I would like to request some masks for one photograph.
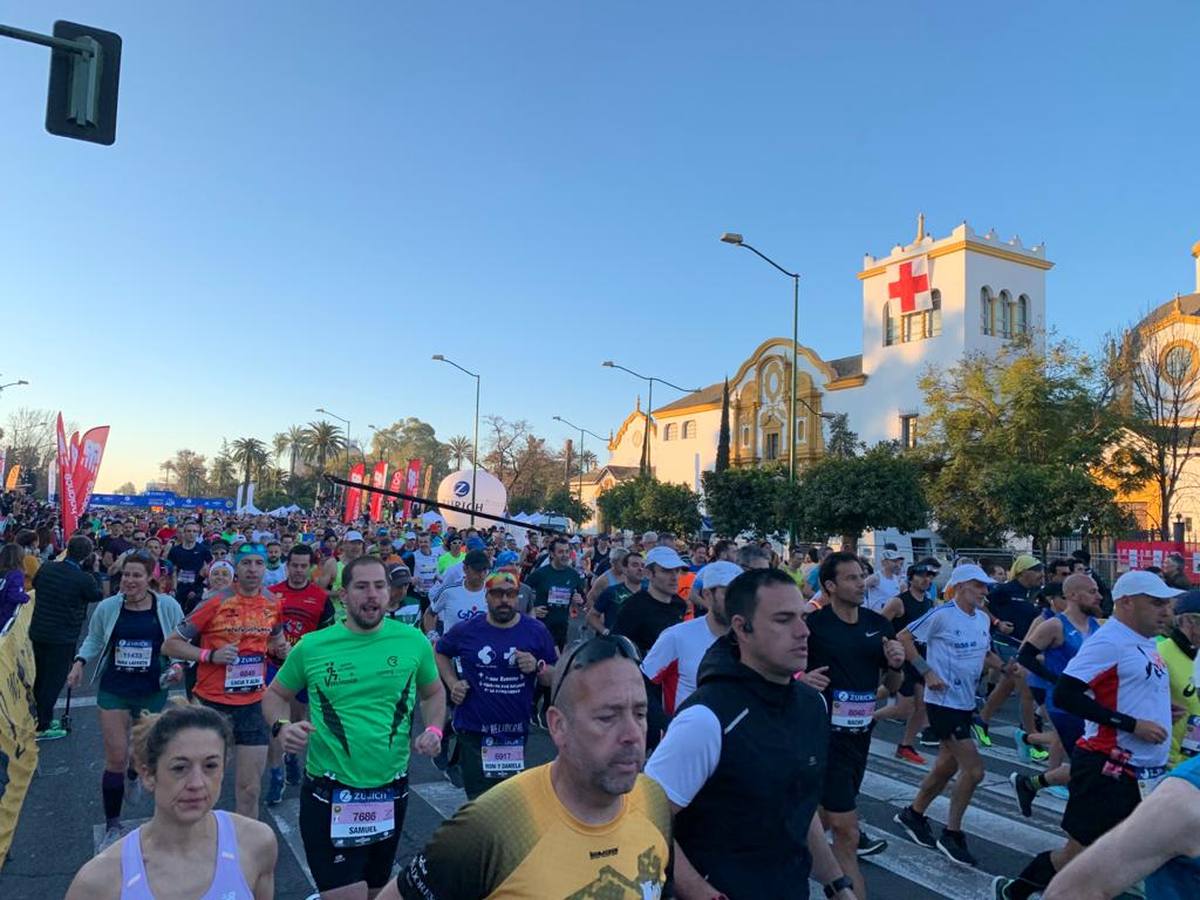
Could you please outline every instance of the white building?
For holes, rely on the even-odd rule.
[[[823,454],[822,413],[847,413],[850,427],[869,445],[884,439],[914,443],[923,399],[917,383],[927,367],[948,368],[972,351],[995,352],[1014,336],[1027,332],[1040,341],[1045,321],[1045,274],[1052,266],[1042,245],[1026,248],[1018,237],[1002,241],[992,232],[977,234],[965,221],[941,239],[925,233],[922,216],[913,242],[895,245],[884,257],[865,256],[857,277],[862,285],[862,354],[827,360],[809,346],[797,346],[797,420],[793,431],[799,467]],[[619,427],[609,447],[609,464],[593,471],[585,500],[638,470],[644,436],[649,428],[651,465],[658,478],[701,489],[701,473],[714,467],[719,435],[723,380],[653,410],[652,417],[636,407]],[[769,338],[739,364],[730,359],[731,432],[731,464],[744,465],[787,460],[788,420],[792,357],[790,338]]]

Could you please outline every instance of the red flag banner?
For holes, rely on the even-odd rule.
[[[389,489],[394,492],[399,492],[403,490],[405,474],[405,469],[398,467],[392,474],[390,481]],[[393,505],[393,510],[396,508]]]
[[[387,461],[381,461],[375,464],[371,482],[372,486],[382,490],[386,485],[388,465]],[[379,522],[382,518],[382,508],[384,495],[380,493],[372,493],[370,501],[370,518],[372,522]]]
[[[105,450],[110,428],[106,425],[88,430],[79,443],[79,455],[73,474],[75,495],[77,503],[76,516],[80,515],[86,508],[94,489]]]
[[[405,492],[409,494],[416,494],[418,489],[422,464],[422,460],[418,458],[416,459],[410,459],[407,467]],[[411,512],[412,501],[404,500],[402,516],[405,521],[409,519]]]
[[[64,537],[69,539],[76,530],[79,511],[75,489],[75,484],[70,463],[72,445],[68,444],[65,433],[62,415],[60,411],[57,420],[56,438],[57,442],[58,468],[59,491],[58,489],[61,526]]]
[[[358,516],[360,499],[362,492],[358,486],[346,489],[343,523],[348,525]],[[349,471],[349,480],[357,486],[363,482],[365,474],[365,467],[363,463],[356,463]]]

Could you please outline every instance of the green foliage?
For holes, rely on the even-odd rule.
[[[820,539],[830,535],[841,535],[844,547],[853,548],[863,530],[893,528],[903,531],[915,531],[928,525],[929,509],[921,483],[921,469],[917,460],[901,451],[892,443],[881,443],[860,456],[837,457],[828,456],[808,467],[783,506],[784,517],[796,523],[798,532]]]
[[[712,521],[714,531],[721,535],[734,537],[748,531],[760,537],[788,529],[784,512],[788,491],[785,471],[779,466],[741,467],[703,473],[702,478],[706,510]]]
[[[541,505],[541,509],[548,513],[565,516],[578,524],[583,524],[592,517],[592,508],[585,503],[580,502],[576,493],[574,493],[565,486],[560,485],[549,492]]]
[[[838,413],[830,420],[829,429],[829,435],[826,441],[826,455],[841,458],[847,458],[855,456],[865,449],[865,444],[859,440],[858,434],[850,429],[847,413]]]
[[[129,481],[127,481],[116,488],[114,493],[119,494],[131,495],[139,493],[133,483]]]
[[[714,469],[718,473],[723,473],[729,469],[730,461],[730,433],[729,414],[730,400],[728,379],[727,376],[724,383],[718,445]]]
[[[699,496],[685,486],[661,482],[651,476],[641,476],[617,485],[601,494],[597,501],[605,527],[630,529],[634,531],[665,530],[684,535],[694,534],[700,527]]]

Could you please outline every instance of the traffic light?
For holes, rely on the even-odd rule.
[[[77,49],[52,46],[45,129],[52,134],[107,145],[115,143],[120,62],[122,42],[119,35],[93,27],[65,21],[56,21],[53,30],[54,37],[71,42]]]

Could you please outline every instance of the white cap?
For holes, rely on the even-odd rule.
[[[904,560],[904,555],[899,551],[891,548],[887,548],[882,551],[881,556],[881,560]]]
[[[342,540],[348,542],[358,541],[360,542],[365,541],[360,531],[354,530],[347,530],[343,536]]]
[[[724,560],[718,560],[703,567],[697,575],[697,580],[701,583],[703,588],[727,587],[743,571],[742,567],[730,561]]]
[[[1125,573],[1117,579],[1112,588],[1112,597],[1114,601],[1128,596],[1145,595],[1156,598],[1173,598],[1184,592],[1169,586],[1155,573],[1142,570],[1136,570]]]
[[[993,585],[998,583],[986,573],[981,566],[974,564],[963,564],[954,568],[947,583],[947,587],[954,586],[969,581],[978,581],[986,585]]]
[[[645,554],[644,560],[647,565],[653,564],[665,569],[686,569],[686,564],[674,549],[667,547],[654,547]]]

